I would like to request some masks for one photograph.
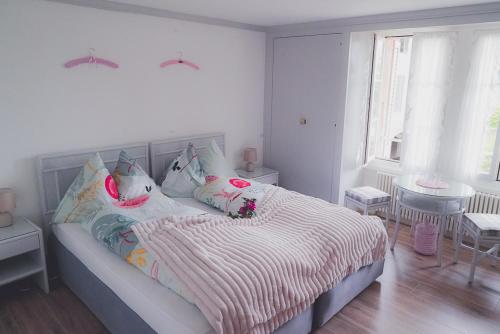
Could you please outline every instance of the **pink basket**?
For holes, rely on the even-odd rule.
[[[435,255],[437,248],[437,242],[438,230],[437,226],[427,221],[417,224],[415,232],[414,246],[415,252],[425,255]]]

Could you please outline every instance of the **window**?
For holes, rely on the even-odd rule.
[[[436,31],[418,32],[414,35],[396,36],[378,35],[375,42],[366,142],[366,162],[375,159],[401,162],[406,172],[436,174],[464,181],[500,181],[500,30],[467,30],[461,31]],[[412,74],[409,88],[410,70]]]
[[[497,135],[500,118],[500,105],[488,118],[487,125],[486,123],[483,139],[483,147],[482,149],[479,167],[479,173],[489,174],[493,166],[496,171],[496,167],[491,165],[494,160],[494,156],[495,148],[497,145]]]
[[[412,36],[388,36],[376,39],[372,86],[372,97],[370,109],[367,145],[367,161],[375,158],[388,160],[399,161],[400,157],[405,112],[407,89],[410,68]]]
[[[485,123],[481,143],[480,152],[480,156],[477,173],[484,178],[500,181],[500,127],[499,129],[500,121],[500,62],[495,61],[489,69],[494,74],[490,75],[491,78],[488,82],[488,89],[490,89],[492,93],[487,98],[486,109],[490,110],[486,117],[486,125]]]

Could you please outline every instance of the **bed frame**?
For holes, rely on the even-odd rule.
[[[59,274],[62,280],[89,308],[112,333],[154,333],[153,329],[131,309],[108,287],[101,281],[51,233],[50,220],[62,197],[86,161],[96,152],[100,153],[107,167],[112,171],[115,167],[120,151],[124,150],[148,172],[157,183],[162,178],[164,171],[189,143],[193,143],[198,151],[204,150],[214,139],[224,152],[225,146],[224,133],[214,133],[205,135],[118,146],[57,154],[44,155],[37,158],[37,171],[39,183],[40,199],[43,212],[45,236],[49,236],[49,246]],[[321,295],[308,309],[286,323],[273,333],[277,334],[305,334],[321,326],[337,313],[348,303],[372,283],[382,274],[385,260],[380,260],[359,270],[347,277],[334,288]],[[128,319],[125,327],[122,319]]]

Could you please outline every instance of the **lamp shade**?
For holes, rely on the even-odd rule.
[[[256,162],[257,160],[257,152],[256,148],[253,148],[249,147],[244,150],[244,161],[247,162]]]
[[[9,188],[0,188],[0,213],[13,213],[14,209],[15,209],[15,195],[13,190]]]

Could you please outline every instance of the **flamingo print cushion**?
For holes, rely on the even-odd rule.
[[[196,188],[204,183],[204,175],[196,152],[192,144],[189,145],[171,164],[168,169],[164,180],[161,185],[162,192],[168,196],[173,197],[186,197],[193,198],[193,192]]]
[[[93,218],[100,209],[104,205],[118,201],[118,191],[114,180],[105,166],[99,154],[97,152],[84,166],[65,194],[58,207],[52,219],[52,223],[81,223]]]
[[[271,186],[254,181],[233,177],[206,176],[206,181],[205,185],[199,187],[193,192],[196,199],[224,212],[229,216],[233,218],[251,218],[256,216],[256,210],[265,193],[266,188]]]
[[[146,200],[149,198],[150,194],[155,187],[155,183],[136,161],[137,160],[131,158],[125,151],[121,151],[119,157],[116,167],[113,173],[113,176],[116,182],[118,189],[120,200],[124,201],[133,200]]]

